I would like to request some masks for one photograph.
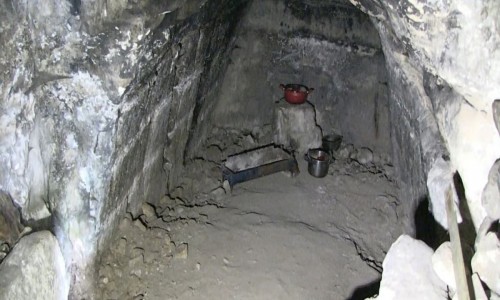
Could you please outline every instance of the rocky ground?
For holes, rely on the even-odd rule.
[[[192,206],[166,198],[154,207],[145,202],[142,215],[136,221],[127,216],[122,220],[115,240],[103,257],[98,272],[99,299],[362,299],[373,294],[380,276],[381,263],[389,246],[401,233],[402,215],[397,197],[397,188],[388,175],[391,166],[373,163],[369,156],[363,165],[357,162],[363,159],[340,153],[341,158],[330,166],[329,176],[322,178],[314,178],[308,174],[305,162],[299,162],[301,173],[293,179],[282,172],[237,185],[220,203],[201,206]]]

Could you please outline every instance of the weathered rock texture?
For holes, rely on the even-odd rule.
[[[343,135],[346,142],[369,147],[379,152],[390,154],[387,78],[380,42],[377,32],[367,16],[345,1],[304,1],[256,0],[251,2],[248,10],[235,33],[235,43],[229,57],[230,63],[215,101],[206,103],[200,116],[205,126],[197,128],[195,141],[189,149],[190,156],[200,156],[205,149],[216,143],[224,153],[239,152],[221,141],[228,140],[235,144],[240,143],[242,149],[252,142],[254,147],[272,142],[273,133],[270,129],[274,123],[273,115],[276,101],[284,96],[278,84],[299,83],[316,89],[308,96],[316,111],[316,120],[325,135],[335,132]]]
[[[451,171],[457,171],[463,182],[468,209],[476,231],[484,224],[489,225],[496,216],[498,205],[498,159],[500,155],[500,136],[498,130],[498,104],[495,99],[499,98],[500,60],[500,29],[498,22],[500,3],[492,1],[432,1],[413,0],[397,1],[351,0],[351,2],[370,15],[380,34],[389,74],[390,104],[391,122],[398,125],[392,127],[391,135],[396,165],[408,205],[408,213],[412,212],[415,206],[426,194],[423,180],[439,158],[450,161]],[[491,265],[484,268],[477,267],[478,276],[494,291],[498,281],[495,267]],[[453,183],[448,171],[441,179],[443,189]],[[484,253],[476,246],[477,251],[472,262],[486,261]],[[498,247],[489,247],[488,257],[497,257],[500,253]],[[498,237],[490,234],[488,242],[493,245],[498,243]],[[479,236],[476,245],[481,245],[484,236]],[[443,205],[440,214],[444,216]]]
[[[32,234],[21,239],[10,254],[0,266],[0,299],[55,299],[62,300],[67,298],[69,283],[66,277],[65,265],[61,250],[55,237],[48,231],[41,231]]]
[[[421,241],[413,239],[406,235],[402,235],[394,243],[389,250],[383,264],[384,271],[381,282],[379,294],[376,300],[387,300],[406,299],[410,300],[425,299],[441,300],[447,298],[446,284],[440,279],[433,269],[432,262],[433,251]]]
[[[65,258],[68,279],[73,273],[74,295],[82,295],[91,288],[92,266],[100,244],[101,250],[112,231],[117,216],[123,213],[128,204],[132,208],[153,193],[159,197],[165,190],[166,179],[170,179],[169,186],[175,186],[179,169],[183,169],[185,145],[200,106],[216,89],[216,82],[225,67],[225,48],[228,44],[244,1],[172,1],[166,2],[90,1],[3,1],[0,5],[0,37],[5,49],[0,55],[0,154],[0,189],[8,193],[21,208],[23,219],[36,225],[54,228]]]
[[[441,155],[449,156],[453,166],[461,175],[473,221],[477,230],[486,214],[481,202],[481,196],[488,179],[489,170],[500,155],[500,138],[495,126],[492,109],[492,104],[500,92],[498,81],[500,77],[500,50],[497,45],[500,39],[497,19],[499,10],[498,3],[491,1],[474,2],[457,0],[428,3],[424,1],[390,1],[350,0],[359,8],[371,15],[380,33],[389,75],[391,121],[399,126],[393,126],[392,135],[394,152],[402,180],[406,183],[409,198],[416,201],[425,195],[425,189],[422,181],[434,160]]]
[[[476,229],[487,214],[482,203],[496,203],[482,197],[492,166],[500,155],[497,102],[500,92],[498,3],[493,1],[406,1],[350,0],[370,15],[376,31],[367,17],[343,1],[299,0],[274,1],[186,0],[168,1],[90,0],[76,1],[8,0],[0,2],[0,94],[0,189],[9,194],[21,209],[23,219],[36,227],[53,228],[65,259],[67,279],[73,278],[75,297],[91,290],[92,266],[98,252],[105,248],[119,215],[127,209],[136,215],[140,203],[146,199],[153,203],[163,194],[195,201],[195,195],[217,190],[220,181],[209,179],[218,174],[217,163],[233,150],[242,150],[272,141],[272,106],[281,93],[278,83],[301,82],[316,88],[310,99],[316,105],[318,122],[326,135],[330,130],[342,133],[347,142],[385,152],[392,152],[401,183],[408,221],[406,231],[412,233],[414,208],[426,194],[426,175],[435,160],[443,155],[462,176],[469,205]]]

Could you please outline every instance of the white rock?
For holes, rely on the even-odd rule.
[[[58,243],[55,237],[48,231],[40,231],[22,238],[9,255],[0,266],[0,299],[68,299],[69,283],[66,276],[64,260]]]
[[[383,264],[383,271],[379,294],[376,300],[420,300],[424,299],[429,300],[447,300],[446,284],[440,280],[432,268],[432,261],[433,250],[423,243],[406,235],[402,235],[393,244],[389,250]]]
[[[471,263],[473,271],[477,273],[482,281],[487,284],[489,288],[497,294],[500,294],[500,242],[495,233],[489,232],[476,243],[476,252],[473,257]]]
[[[500,160],[494,164],[490,170],[488,178],[488,182],[483,191],[482,198],[482,204],[485,209],[488,216],[490,218],[493,220],[500,219],[500,187],[499,189],[500,181],[500,176],[499,172],[500,166]]]
[[[434,162],[434,163],[428,174],[427,183],[429,194],[432,214],[437,222],[446,229],[448,229],[448,225],[446,209],[446,195],[450,185],[453,185],[453,172],[449,163],[440,158]],[[458,199],[455,192],[454,194],[455,210],[457,214],[457,222],[461,224],[462,219],[458,209]]]
[[[231,193],[231,188],[229,182],[230,181],[224,180],[223,184],[222,186],[226,193],[227,194]]]
[[[360,163],[364,165],[369,164],[372,162],[373,162],[373,153],[369,148],[363,147],[358,150],[356,154],[356,158],[355,159]]]
[[[452,258],[451,243],[449,242],[445,242],[438,248],[432,256],[432,262],[433,268],[436,273],[441,280],[446,283],[454,295],[456,289],[456,282],[455,278]]]

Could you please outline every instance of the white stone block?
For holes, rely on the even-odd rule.
[[[490,232],[476,242],[476,252],[473,257],[471,263],[473,271],[477,273],[482,281],[487,284],[489,288],[497,294],[500,294],[500,242],[495,233]]]
[[[402,235],[393,244],[389,250],[383,264],[383,271],[379,294],[376,300],[419,300],[423,299],[430,300],[447,300],[447,295],[446,284],[437,276],[432,267],[432,259],[433,251],[423,242],[412,238],[406,235]]]
[[[432,262],[433,268],[436,273],[441,280],[447,284],[453,295],[456,291],[456,282],[454,272],[453,262],[452,257],[451,242],[445,242],[438,248],[432,256]]]

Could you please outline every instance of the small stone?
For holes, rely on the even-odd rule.
[[[152,220],[156,218],[157,218],[155,207],[148,203],[144,202],[142,205],[142,212],[144,216],[145,216],[147,220]]]
[[[137,219],[138,220],[133,221],[133,225],[140,230],[140,231],[145,232],[147,231],[147,227],[145,226],[141,220]]]
[[[350,153],[349,158],[353,160],[356,160],[357,156],[357,150],[355,149]]]
[[[8,253],[10,249],[9,245],[6,243],[4,243],[0,245],[0,252],[4,253]]]
[[[225,190],[226,194],[230,193],[231,192],[231,188],[228,180],[224,180],[222,187]]]
[[[102,283],[107,284],[109,283],[109,279],[107,277],[103,277],[105,278],[102,278]]]
[[[142,270],[140,269],[135,269],[131,270],[130,274],[135,276],[139,278],[142,276]]]
[[[199,263],[197,263],[196,266],[195,265],[197,271],[200,271],[201,267],[201,264]]]
[[[228,259],[224,257],[223,260],[224,264],[229,264],[229,260]]]
[[[174,258],[179,259],[187,259],[188,255],[188,245],[187,243],[183,243],[176,247],[174,255]]]
[[[365,165],[369,164],[373,162],[373,153],[369,148],[363,147],[357,151],[355,159],[356,160],[361,164]]]
[[[354,150],[354,146],[351,144],[349,144],[347,145],[338,151],[338,158],[345,159],[349,158],[351,154]]]
[[[211,192],[212,198],[217,201],[222,200],[224,197],[225,199],[226,191],[223,187],[219,187]]]

